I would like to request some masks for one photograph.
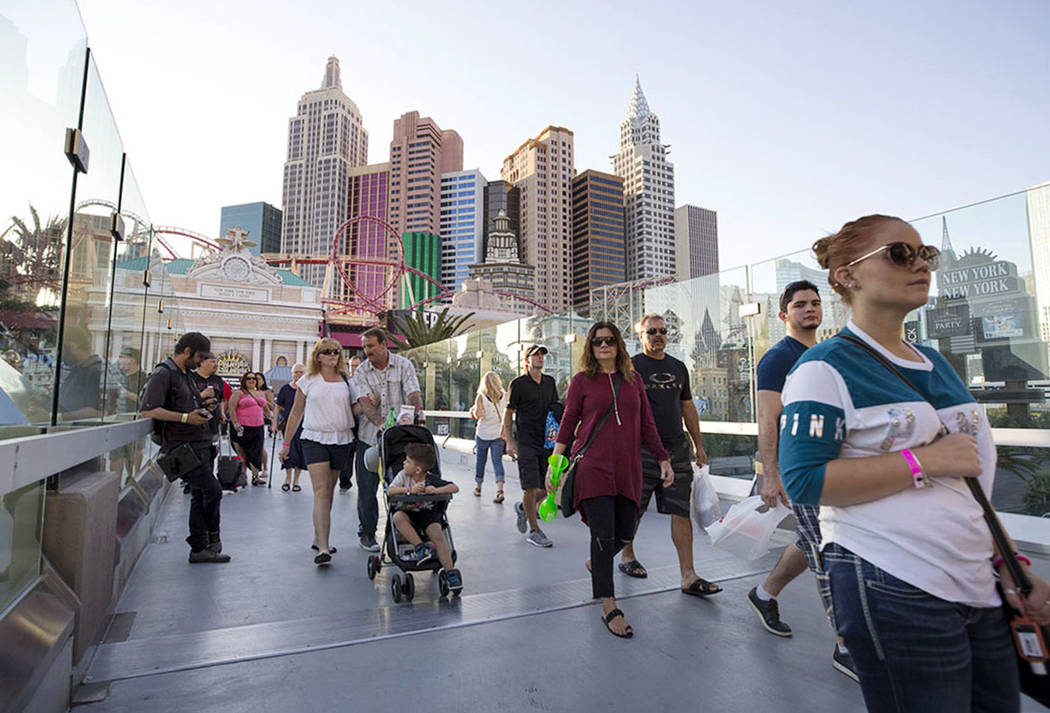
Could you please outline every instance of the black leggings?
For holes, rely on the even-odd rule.
[[[591,533],[591,563],[592,593],[594,598],[614,597],[613,572],[613,558],[634,536],[638,515],[638,507],[634,501],[621,495],[614,496],[601,496],[580,500],[580,508],[585,516]]]

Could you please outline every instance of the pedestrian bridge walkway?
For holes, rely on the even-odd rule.
[[[461,486],[448,511],[466,587],[460,599],[441,599],[433,574],[417,574],[414,602],[394,604],[389,585],[394,568],[385,568],[373,583],[366,576],[366,554],[356,545],[356,490],[335,496],[332,543],[339,549],[328,569],[312,564],[311,494],[305,474],[301,494],[259,486],[223,499],[223,544],[233,561],[225,565],[188,565],[185,538],[188,498],[175,488],[169,492],[153,537],[118,604],[105,642],[97,648],[73,700],[92,713],[170,711],[373,711],[385,705],[425,705],[428,710],[519,711],[603,711],[676,710],[733,711],[864,711],[859,686],[831,668],[833,637],[822,614],[811,576],[800,576],[781,596],[782,617],[794,628],[794,638],[781,639],[764,632],[743,597],[775,563],[779,550],[754,563],[740,560],[697,539],[695,558],[698,573],[723,585],[725,592],[706,600],[682,595],[667,516],[650,513],[643,521],[635,550],[651,574],[643,581],[616,574],[617,594],[636,635],[632,640],[614,639],[599,621],[600,606],[590,599],[587,529],[576,518],[543,525],[556,545],[547,551],[533,547],[516,531],[513,503],[519,493],[513,464],[508,461],[507,502],[494,505],[491,471],[482,498],[473,497],[473,456],[446,447],[441,453],[444,476]]]

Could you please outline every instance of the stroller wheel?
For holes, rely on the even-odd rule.
[[[404,597],[406,601],[410,602],[414,599],[415,590],[414,579],[412,574],[409,573],[405,575],[404,590]]]
[[[391,589],[392,597],[395,603],[400,603],[402,600],[402,578],[400,574],[394,574],[391,580]]]
[[[377,573],[376,562],[375,563],[376,558],[373,556],[369,556],[366,565],[368,578],[373,581]]]
[[[447,596],[450,590],[446,575],[443,569],[438,573],[438,582],[439,592],[442,597]]]

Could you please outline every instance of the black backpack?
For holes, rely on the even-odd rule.
[[[152,429],[150,438],[153,443],[159,446],[163,445],[165,422],[158,419],[152,419]],[[139,395],[139,403],[141,404],[145,391],[148,386],[149,382],[157,372],[158,369],[163,368],[168,371],[173,373],[177,370],[172,369],[165,360],[157,365],[154,371],[144,385]],[[175,388],[175,381],[170,382],[168,395],[165,399],[165,404],[171,403],[171,395]]]

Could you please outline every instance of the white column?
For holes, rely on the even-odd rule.
[[[295,344],[295,363],[303,363],[304,361],[303,343],[297,340]]]
[[[252,356],[252,362],[250,368],[261,372],[260,364],[261,356],[261,340],[257,338],[253,339]]]
[[[265,339],[263,343],[263,364],[259,371],[265,372],[272,367],[273,357],[273,339]]]

